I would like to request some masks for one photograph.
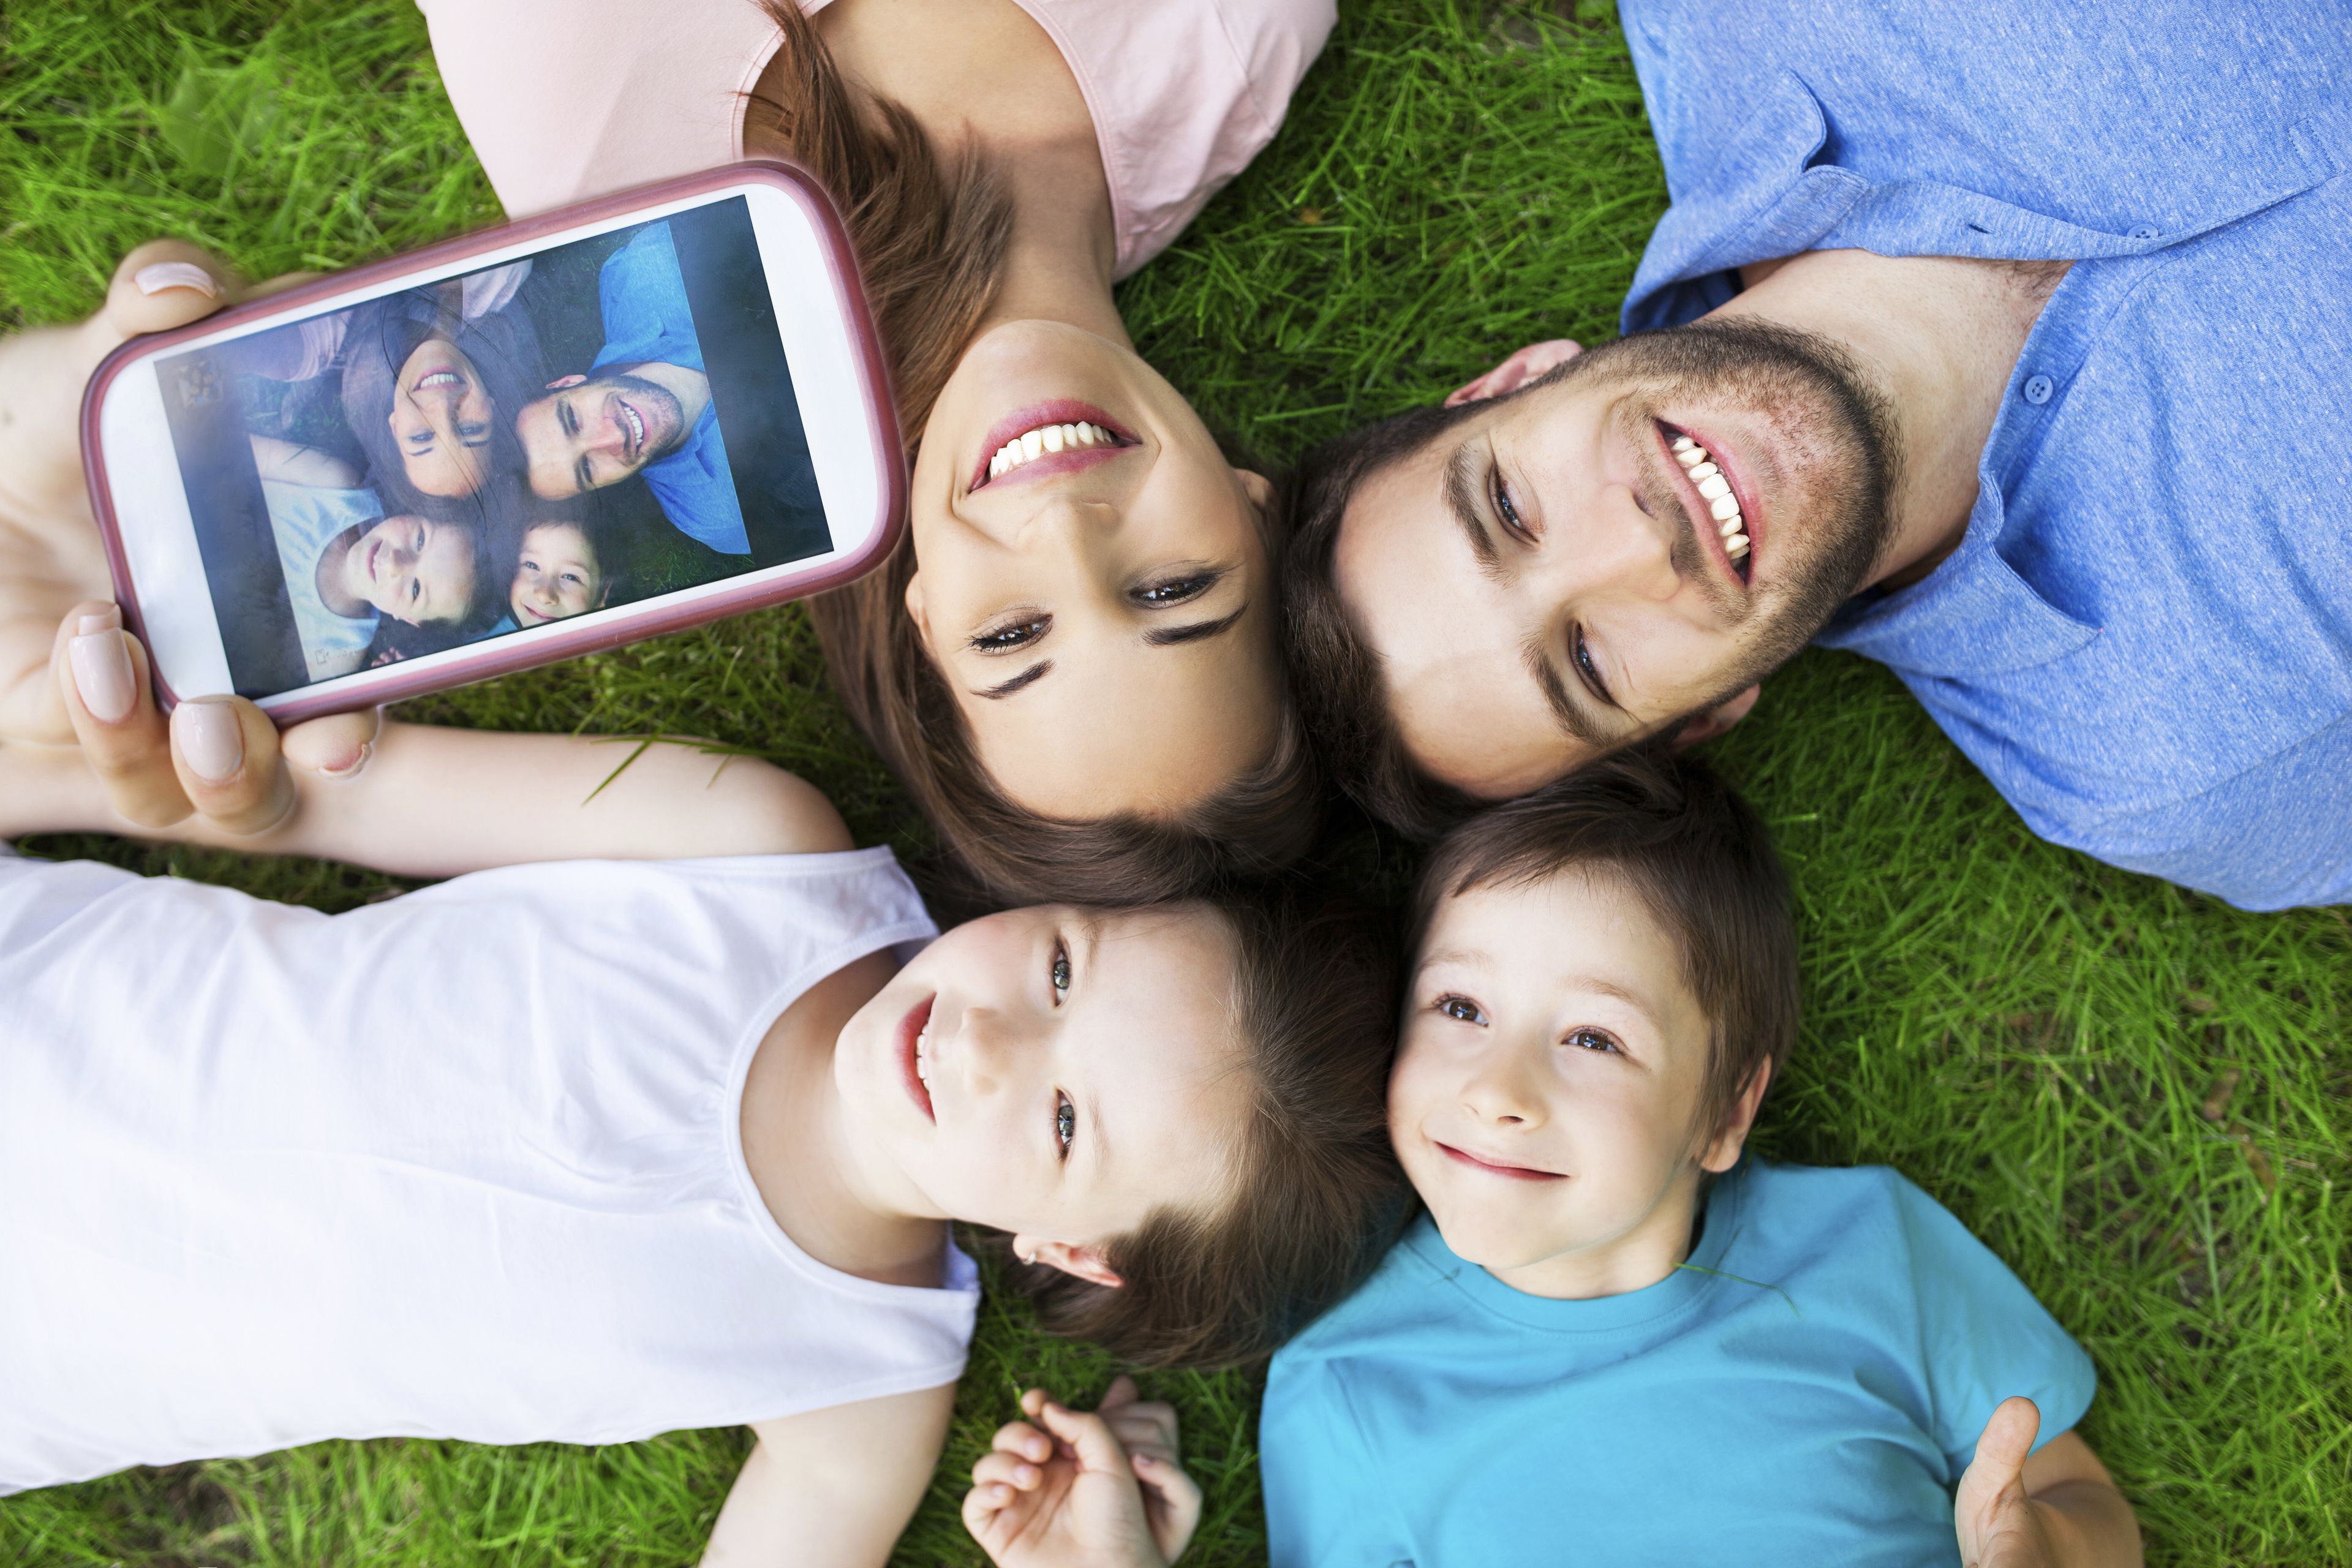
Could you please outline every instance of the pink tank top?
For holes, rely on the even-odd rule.
[[[751,0],[417,0],[427,17],[438,68],[471,142],[509,214],[517,216],[743,158],[745,100],[780,41],[776,27]],[[1016,0],[1055,42],[1083,93],[1097,132],[1118,230],[1117,274],[1124,278],[1167,246],[1215,191],[1244,167],[1277,130],[1291,95],[1336,20],[1336,0]],[[811,15],[828,0],[800,0]]]

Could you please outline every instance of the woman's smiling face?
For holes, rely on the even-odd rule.
[[[1184,811],[1270,756],[1281,712],[1273,582],[1259,515],[1271,495],[1264,479],[1229,466],[1192,406],[1133,352],[1066,323],[1021,320],[992,329],[969,348],[933,408],[914,468],[911,542],[917,566],[905,599],[998,787],[1028,811],[1077,821],[1131,812],[1159,818]]]
[[[409,482],[423,494],[446,498],[472,495],[487,474],[495,407],[474,364],[452,342],[436,337],[426,339],[407,355],[397,374],[389,422]]]

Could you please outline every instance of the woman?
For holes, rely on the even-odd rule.
[[[976,879],[997,895],[1118,899],[1174,893],[1231,869],[1263,870],[1297,855],[1314,832],[1319,791],[1279,673],[1265,481],[1227,463],[1198,416],[1132,349],[1114,308],[1112,284],[1153,256],[1265,142],[1334,16],[1328,0],[1140,0],[1113,8],[1063,0],[818,0],[811,14],[751,0],[693,0],[649,11],[607,0],[425,0],[437,61],[469,135],[510,211],[524,214],[746,156],[789,156],[815,171],[842,203],[860,254],[914,455],[910,542],[883,570],[812,606],[848,708]]]
[[[508,304],[530,268],[523,262],[432,288],[411,289],[367,303],[352,312],[341,346],[341,396],[346,425],[367,456],[369,482],[389,500],[415,510],[421,498],[465,498],[477,494],[492,474],[520,474],[523,458],[512,428],[514,413],[540,393],[548,378],[536,333],[521,309]],[[498,282],[497,289],[476,289],[478,280]]]

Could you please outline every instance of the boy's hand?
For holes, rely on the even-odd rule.
[[[963,1521],[1000,1568],[1167,1568],[1187,1546],[1202,1510],[1200,1489],[1179,1466],[1175,1412],[1165,1404],[1139,1402],[1134,1381],[1123,1375],[1110,1387],[1096,1414],[1076,1413],[1051,1402],[1041,1389],[1024,1394],[1021,1405],[1031,1420],[1009,1424],[997,1433],[992,1450],[974,1466],[974,1485],[964,1500]]]
[[[2054,1568],[2059,1558],[2023,1483],[2023,1469],[2039,1427],[2039,1410],[2031,1399],[2013,1395],[1996,1408],[1978,1443],[1974,1458],[1960,1481],[1955,1501],[1955,1521],[1961,1558],[1967,1568]]]

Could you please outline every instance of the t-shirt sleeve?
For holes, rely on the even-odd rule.
[[[1412,1558],[1391,1511],[1339,1379],[1327,1363],[1277,1356],[1269,1372],[1260,1421],[1260,1469],[1266,1515],[1271,1568],[1412,1568]]]
[[[1908,1247],[1920,1319],[1924,1375],[1931,1396],[1934,1436],[1956,1477],[1967,1468],[1987,1420],[2002,1400],[2020,1394],[2032,1399],[2042,1413],[2036,1448],[2077,1425],[2095,1392],[2095,1373],[2087,1355],[2006,1265],[1945,1208],[1907,1181],[1894,1176],[1895,1205]]]

